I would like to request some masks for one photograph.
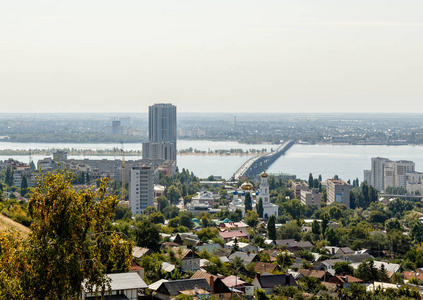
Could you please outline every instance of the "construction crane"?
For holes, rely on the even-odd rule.
[[[121,142],[121,146],[122,164],[122,201],[125,201],[125,155],[123,142]]]

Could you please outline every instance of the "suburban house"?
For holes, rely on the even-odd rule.
[[[296,278],[311,277],[319,279],[321,281],[326,281],[332,277],[333,275],[326,270],[322,270],[306,269],[298,269],[299,276]]]
[[[175,258],[181,260],[181,265],[180,267],[184,270],[196,270],[200,268],[200,256],[193,251],[189,249],[178,247],[173,247],[171,251],[175,254]]]
[[[361,279],[348,275],[344,276],[334,276],[330,278],[328,282],[331,283],[337,284],[337,286],[343,287],[345,288],[349,288],[350,283],[363,283],[363,281]]]
[[[219,299],[224,298],[228,299],[231,297],[232,293],[230,289],[226,286],[220,278],[216,276],[200,270],[197,270],[190,279],[198,279],[203,278],[207,280],[213,291],[212,296]]]
[[[284,239],[282,240],[275,240],[276,247],[277,246],[283,247],[287,247],[291,244],[294,244],[295,242],[295,240],[293,239]]]
[[[221,278],[222,282],[229,288],[238,290],[242,292],[245,292],[245,289],[248,284],[244,281],[242,280],[238,277],[234,275],[232,275],[225,277]]]
[[[277,246],[286,248],[290,251],[293,251],[302,249],[306,250],[310,250],[313,246],[309,241],[298,242],[293,239],[286,239],[282,240],[276,240],[275,243]]]
[[[137,264],[137,262],[133,259],[132,258],[131,265],[129,268],[129,272],[133,272],[138,273],[139,277],[140,276],[143,280],[145,276],[145,272],[144,268]]]
[[[134,247],[133,248],[132,255],[134,258],[141,259],[144,255],[148,255],[152,254],[152,251],[150,249],[136,246]]]
[[[402,269],[400,265],[399,264],[384,262],[375,260],[374,262],[373,260],[374,267],[379,270],[382,270],[382,264],[384,268],[388,273],[390,275],[394,274],[392,273],[397,273],[402,271]],[[351,265],[354,269],[358,269],[358,266],[361,264],[359,263],[352,263]]]
[[[268,294],[270,294],[274,292],[275,285],[276,286],[297,286],[297,285],[294,278],[291,274],[271,275],[263,275],[257,274],[257,276],[253,281],[252,283],[254,287],[254,289],[262,289]]]
[[[229,256],[229,260],[232,262],[236,257],[240,257],[238,258],[242,259],[244,265],[246,265],[256,260],[257,256],[256,254],[252,253],[238,251],[233,253]]]
[[[362,253],[364,254],[356,254],[348,255],[343,258],[344,260],[350,263],[360,263],[364,261],[365,260],[373,259],[373,258],[370,254],[366,253]]]
[[[257,262],[255,266],[255,272],[260,274],[267,273],[273,273],[276,271],[281,271],[281,268],[277,264],[262,262]]]
[[[229,248],[231,249],[235,248],[236,243],[239,251],[245,252],[258,251],[258,247],[250,244],[249,243],[239,242],[235,243],[235,242],[236,241],[232,240],[225,244],[225,248]]]
[[[340,259],[330,259],[320,262],[315,262],[318,264],[316,269],[319,270],[329,270],[334,272],[333,268],[335,263],[340,262],[344,262],[344,260]]]
[[[161,279],[159,280],[155,282],[154,282],[148,286],[148,289],[154,292],[158,289],[163,282],[167,282],[170,280],[165,279]]]
[[[202,204],[206,204],[211,207],[212,206],[213,206],[216,201],[216,200],[218,197],[218,195],[214,195],[213,192],[209,191],[200,191],[202,192],[198,192],[197,195],[196,195],[192,197],[192,201],[197,202]]]
[[[198,279],[190,279],[162,282],[155,292],[153,292],[153,297],[163,300],[168,300],[172,299],[181,294],[184,294],[190,296],[195,296],[199,297],[204,296],[210,296],[213,292],[211,287],[208,283],[206,279],[202,278]]]
[[[310,249],[314,246],[308,241],[299,241],[301,242],[296,242],[288,245],[288,247],[287,247],[290,252],[295,252],[302,249],[305,250],[312,250]]]
[[[223,222],[219,224],[219,229],[223,231],[235,231],[233,230],[241,231],[247,234],[248,234],[247,228],[251,227],[247,224],[241,221],[242,222]]]
[[[214,253],[214,251],[222,248],[219,243],[214,243],[212,244],[205,244],[197,246],[198,253],[199,252],[203,252],[201,251],[207,250],[210,254]]]
[[[113,298],[110,299],[121,299],[138,300],[139,292],[144,290],[148,287],[144,280],[137,274],[139,273],[130,272],[128,273],[124,273],[106,274],[111,279],[110,286],[110,293],[105,293]],[[82,300],[93,300],[99,298],[93,293],[91,293],[84,287],[82,291]]]
[[[259,252],[262,253],[267,253],[269,255],[270,259],[271,262],[275,262],[276,260],[276,256],[279,254],[280,250],[276,249],[272,250],[263,250]]]
[[[326,246],[325,248],[328,250],[330,255],[335,256],[340,256],[351,255],[355,253],[351,248],[347,247],[342,247]]]
[[[423,280],[423,274],[422,272],[408,271],[404,271],[402,274],[405,280],[409,280],[414,277],[417,279],[422,280]]]
[[[227,231],[221,232],[220,231],[219,236],[226,242],[236,238],[238,239],[243,238],[247,240],[249,240],[249,234],[242,231],[236,230],[232,231],[225,232]]]

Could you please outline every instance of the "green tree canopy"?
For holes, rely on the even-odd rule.
[[[109,281],[104,272],[120,272],[128,270],[132,257],[132,243],[123,240],[120,234],[108,231],[119,200],[114,196],[108,196],[106,192],[107,179],[102,181],[97,191],[89,190],[75,191],[71,184],[73,177],[70,173],[54,172],[41,178],[32,191],[32,195],[28,205],[29,214],[32,219],[31,232],[27,239],[23,240],[13,233],[0,233],[0,282],[8,282],[0,285],[0,299],[77,299],[81,291],[81,284],[85,280],[85,288],[106,293]]]
[[[271,215],[269,219],[267,224],[267,228],[268,238],[271,240],[276,240],[276,227],[275,229],[276,220],[274,215]]]
[[[277,264],[283,268],[287,268],[290,266],[294,263],[294,259],[288,251],[282,251],[278,253],[276,257]]]
[[[167,198],[169,199],[172,204],[177,204],[181,196],[181,192],[179,190],[175,185],[171,185],[166,191]]]
[[[259,216],[259,218],[263,218],[263,213],[264,211],[263,206],[263,202],[262,198],[259,198],[259,200],[256,207],[257,212]]]
[[[25,176],[22,177],[21,186],[21,190],[20,192],[21,196],[25,196],[25,195],[28,191],[28,186],[27,177]]]
[[[350,263],[345,261],[346,262],[336,262],[334,265],[335,274],[338,275],[352,275],[354,271],[354,270]]]
[[[12,186],[13,184],[13,172],[10,166],[8,168],[7,166],[5,178],[5,182],[8,186]]]
[[[137,246],[148,248],[155,252],[160,250],[161,243],[161,239],[160,234],[159,227],[146,218],[144,217],[142,221],[136,223],[135,228],[135,238]]]
[[[164,209],[169,206],[170,206],[170,204],[168,200],[165,196],[162,195],[157,198],[157,206],[159,211],[163,213],[164,213]]]
[[[251,195],[248,191],[245,195],[244,206],[245,204],[245,212],[250,211],[253,209],[252,206],[252,200]]]
[[[256,211],[250,210],[245,212],[247,213],[246,214],[244,220],[250,227],[255,227],[258,223],[258,215]]]

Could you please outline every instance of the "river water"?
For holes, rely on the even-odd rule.
[[[345,180],[358,178],[363,181],[363,170],[370,168],[370,157],[382,156],[395,160],[411,160],[415,162],[417,171],[423,171],[423,146],[378,146],[348,145],[300,145],[296,144],[283,156],[278,159],[268,170],[269,173],[290,173],[300,178],[307,179],[310,172],[316,177],[321,174],[323,179],[332,178],[335,174]],[[217,175],[227,179],[251,156],[231,156],[179,155],[178,160],[178,167],[188,169],[201,178],[211,175]],[[275,149],[277,145],[257,144],[240,144],[236,142],[216,141],[197,141],[179,140],[177,149],[187,149],[191,147],[202,151],[211,151],[219,149],[241,149],[245,150],[254,149],[260,150],[264,148],[268,150]],[[0,149],[61,149],[65,148],[84,149],[111,149],[115,147],[121,148],[120,143],[112,144],[74,144],[62,143],[58,144],[52,143],[0,143]],[[0,156],[0,160],[4,160],[10,157],[28,163],[30,157],[16,155],[12,156]],[[73,156],[69,158],[115,159],[113,156]],[[125,144],[124,149],[129,150],[141,150],[142,146],[140,142],[139,144]],[[44,156],[33,156],[32,158],[35,163]],[[140,159],[141,157],[125,156],[127,160]]]

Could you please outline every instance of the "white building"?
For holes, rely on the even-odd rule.
[[[263,202],[263,219],[267,219],[272,215],[273,215],[278,218],[278,206],[270,202],[270,194],[268,180],[268,175],[266,172],[262,172],[260,176],[261,178],[260,189],[259,193],[256,198],[258,198],[256,202],[261,198]]]
[[[149,207],[154,205],[154,169],[149,166],[133,166],[131,170],[130,181],[130,192],[129,199],[132,215],[141,214],[145,208]]]
[[[407,173],[415,172],[415,166],[414,162],[410,161],[400,160],[402,161],[390,161],[386,162],[384,170],[384,178],[385,176],[384,186],[385,188],[390,186],[393,187],[399,187],[406,188]]]
[[[421,194],[422,194],[423,189],[422,185],[423,177],[423,172],[411,172],[406,174],[407,179],[406,183],[406,187],[407,193],[411,194],[415,194],[417,192]]]
[[[253,185],[247,181],[245,181],[241,186],[241,191],[234,191],[233,194],[233,198],[232,202],[229,206],[229,210],[232,211],[236,211],[234,210],[238,209],[242,211],[242,216],[245,217],[245,202],[244,204],[246,193],[250,194],[252,203],[253,201],[253,196],[254,194]]]
[[[250,194],[252,203],[253,209],[256,209],[256,205],[261,197],[263,204],[263,218],[268,219],[271,215],[278,216],[278,206],[270,202],[270,194],[268,180],[268,175],[266,172],[262,172],[260,176],[261,180],[260,185],[260,189],[255,193],[253,189],[253,185],[247,181],[241,185],[241,191],[233,191],[233,200],[229,207],[229,211],[234,211],[239,208],[243,213],[243,218],[245,215],[245,198],[247,193]]]
[[[367,183],[373,186],[379,191],[383,191],[385,188],[384,172],[385,164],[390,161],[389,159],[380,157],[376,157],[371,159],[371,180]]]
[[[192,197],[192,201],[197,201],[200,203],[206,203],[210,205],[211,207],[215,203],[218,197],[218,194],[213,194],[213,192],[209,191],[200,191],[202,192],[198,192],[197,195],[196,195]]]

